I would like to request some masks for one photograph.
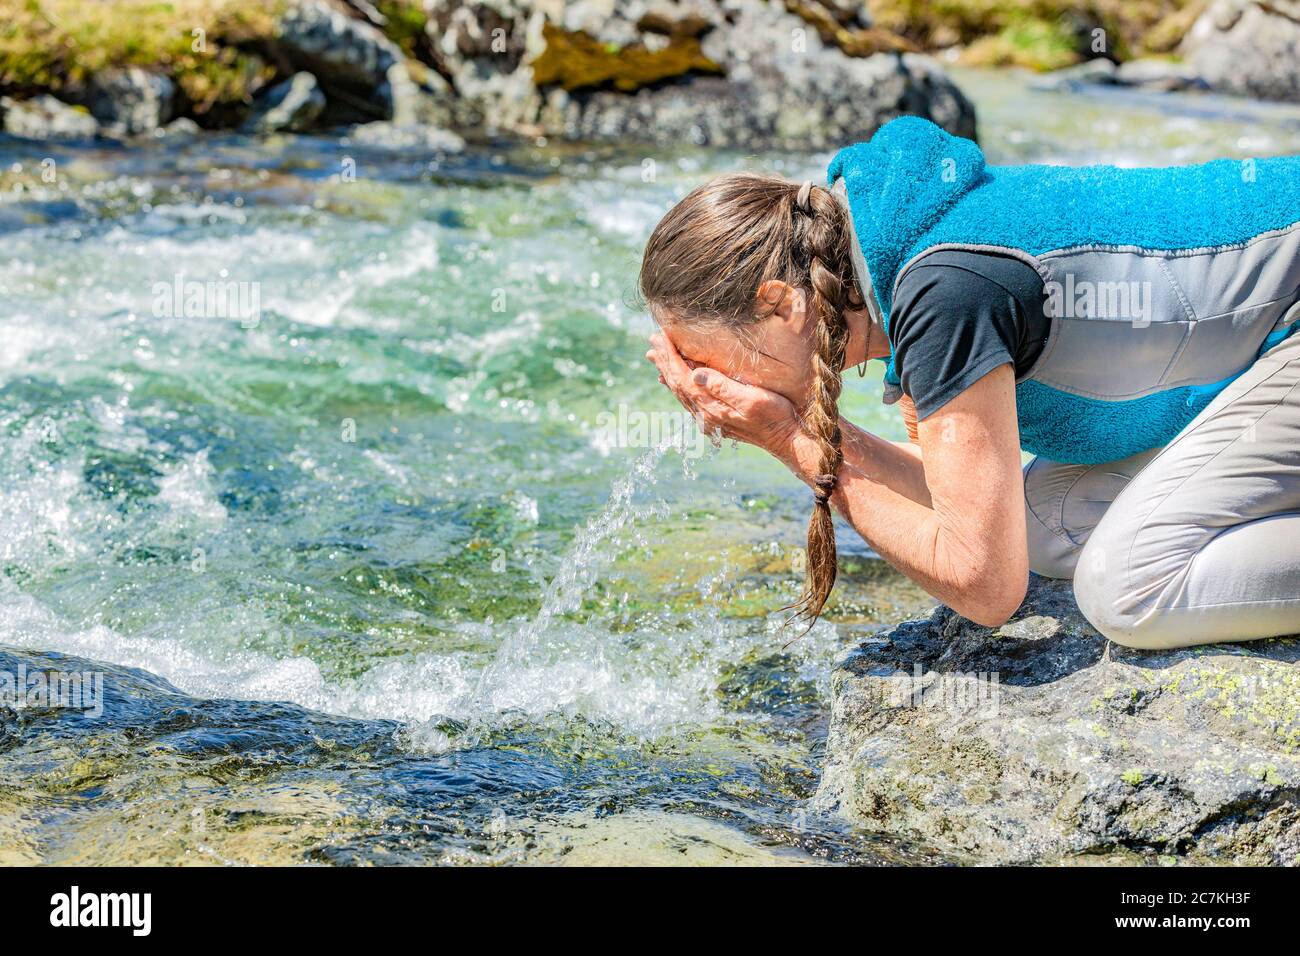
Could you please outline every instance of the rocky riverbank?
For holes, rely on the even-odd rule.
[[[973,624],[940,607],[926,620],[905,623],[856,648],[834,671],[827,764],[816,800],[819,807],[840,811],[868,831],[911,839],[973,863],[1154,860],[1279,865],[1300,864],[1300,639],[1155,652],[1136,651],[1108,643],[1080,616],[1067,583],[1034,578],[1027,601],[1011,622],[993,631]]]
[[[1159,90],[1207,90],[1281,101],[1300,100],[1300,0],[1158,0],[1141,6],[1109,0],[920,4],[905,0],[344,0],[122,0],[94,5],[72,0],[0,0],[0,13],[12,28],[0,42],[0,120],[9,135],[33,139],[130,138],[194,133],[200,127],[255,133],[331,131],[363,126],[366,142],[454,151],[465,136],[482,139],[500,135],[636,143],[675,142],[754,148],[824,149],[867,137],[883,122],[904,112],[927,116],[954,133],[975,135],[975,109],[928,52],[965,64],[1055,70],[1041,85],[1120,84]]]
[[[14,8],[18,40],[0,51],[0,104],[6,133],[29,138],[133,137],[204,128],[238,128],[251,133],[319,130],[364,125],[371,142],[425,143],[428,129],[453,129],[478,138],[504,134],[628,142],[691,142],[702,145],[820,149],[866,137],[881,123],[904,112],[927,116],[953,132],[975,135],[974,108],[936,63],[890,32],[874,30],[863,6],[768,0],[579,0],[379,0],[277,0],[269,6],[244,0],[181,0],[164,8],[131,0],[88,8],[57,0],[19,6]],[[141,40],[124,24],[139,6]],[[443,134],[437,144],[449,148],[457,139]]]
[[[1109,48],[1078,64],[1055,71],[1034,84],[1040,88],[1060,89],[1092,84],[1124,86],[1157,91],[1213,92],[1279,102],[1300,102],[1300,0],[1217,0],[1191,4],[1167,21],[1154,48],[1158,56],[1116,57]]]

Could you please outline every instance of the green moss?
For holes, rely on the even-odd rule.
[[[988,66],[1018,66],[1041,70],[1059,69],[1076,63],[1080,58],[1077,39],[1072,29],[1061,21],[1047,21],[1025,18],[1009,24],[994,36],[981,38],[970,45],[964,57],[965,61],[973,65]]]
[[[1281,786],[1285,783],[1279,774],[1276,766],[1272,764],[1265,764],[1252,766],[1249,771],[1258,779],[1272,786]]]
[[[374,7],[387,19],[382,31],[401,48],[409,56],[417,56],[427,42],[426,28],[428,21],[421,0],[377,0]]]
[[[915,43],[887,29],[875,27],[853,29],[845,26],[821,3],[804,0],[785,0],[786,9],[814,27],[823,42],[837,47],[848,56],[865,57],[881,52],[912,52],[918,49]]]
[[[167,74],[174,79],[190,105],[190,112],[199,116],[218,106],[244,102],[274,71],[246,49],[245,45],[272,35],[281,0],[120,0],[114,3],[86,3],[79,0],[0,0],[0,89],[21,93],[79,91],[95,74],[109,68],[140,67]]]
[[[693,37],[673,37],[663,49],[651,50],[639,44],[612,48],[579,31],[564,30],[548,23],[542,28],[546,46],[532,64],[535,84],[540,87],[558,86],[568,91],[609,87],[628,93],[660,81],[690,74],[723,74],[722,67],[703,54],[699,40]]]
[[[1248,676],[1238,672],[1209,667],[1192,668],[1177,675],[1164,688],[1188,700],[1202,703],[1223,718],[1245,722],[1269,730],[1288,753],[1300,750],[1300,678],[1289,665],[1261,666],[1260,671]]]
[[[1102,52],[1121,60],[1174,50],[1207,0],[1036,0],[868,0],[875,27],[897,33],[927,50],[962,45],[969,47],[965,60],[986,64],[1016,64],[1038,69],[1053,69]],[[1104,30],[1106,50],[1092,50],[1093,30]]]
[[[1134,787],[1140,786],[1145,779],[1145,775],[1139,770],[1135,769],[1131,769],[1126,771],[1121,775],[1121,779],[1126,783]]]

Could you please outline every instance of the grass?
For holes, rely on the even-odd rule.
[[[1040,70],[1056,70],[1072,65],[1080,60],[1079,41],[1071,26],[1060,21],[1047,21],[1030,18],[1021,18],[1013,21],[996,34],[979,38],[969,45],[963,55],[963,62],[973,66],[1017,66]]]
[[[1055,69],[1103,53],[1119,60],[1172,52],[1208,0],[867,0],[876,26],[898,33],[925,49],[966,46],[965,59],[974,65],[1019,65],[1039,69]],[[1105,50],[1094,50],[1094,30],[1104,30]]]
[[[274,71],[246,48],[252,43],[273,33],[280,0],[116,0],[109,2],[78,0],[0,0],[0,90],[22,93],[40,91],[77,95],[93,76],[104,69],[137,66],[163,71],[175,80],[187,103],[187,112],[200,116],[218,106],[246,102],[252,94]]]
[[[419,58],[424,47],[428,42],[426,34],[427,18],[420,0],[377,0],[374,7],[388,20],[383,29],[385,34],[397,44],[408,57]]]

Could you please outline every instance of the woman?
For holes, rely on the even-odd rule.
[[[821,612],[837,575],[832,506],[889,562],[962,615],[990,627],[1004,623],[1023,601],[1029,571],[1073,580],[1079,607],[1100,632],[1118,643],[1151,649],[1300,633],[1300,336],[1290,336],[1300,323],[1300,157],[1168,169],[986,167],[979,148],[920,119],[905,116],[836,156],[829,171],[833,190],[756,175],[727,175],[691,193],[657,225],[645,252],[639,283],[659,327],[648,353],[665,383],[708,429],[762,447],[814,490],[805,589],[797,608],[810,621]],[[840,418],[841,372],[874,357],[887,360],[885,401],[901,401],[913,441],[892,444]],[[1022,470],[1021,448],[1037,456]]]

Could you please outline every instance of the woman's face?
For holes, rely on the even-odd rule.
[[[755,385],[779,393],[799,407],[807,400],[812,382],[812,344],[809,337],[796,333],[774,316],[748,326],[742,335],[730,329],[696,325],[675,320],[672,316],[659,315],[660,329],[690,366],[707,366],[745,384]]]
[[[655,310],[655,316],[661,329],[688,364],[707,366],[743,383],[758,386],[780,394],[802,408],[809,398],[813,381],[813,354],[816,348],[816,324],[803,308],[804,297],[783,283],[769,281],[760,291],[760,298],[773,313],[745,327],[743,333],[709,324],[692,323],[663,310]],[[849,311],[845,317],[850,331],[844,366],[856,365],[868,358],[878,357],[889,354],[883,332],[873,326],[865,311]]]

